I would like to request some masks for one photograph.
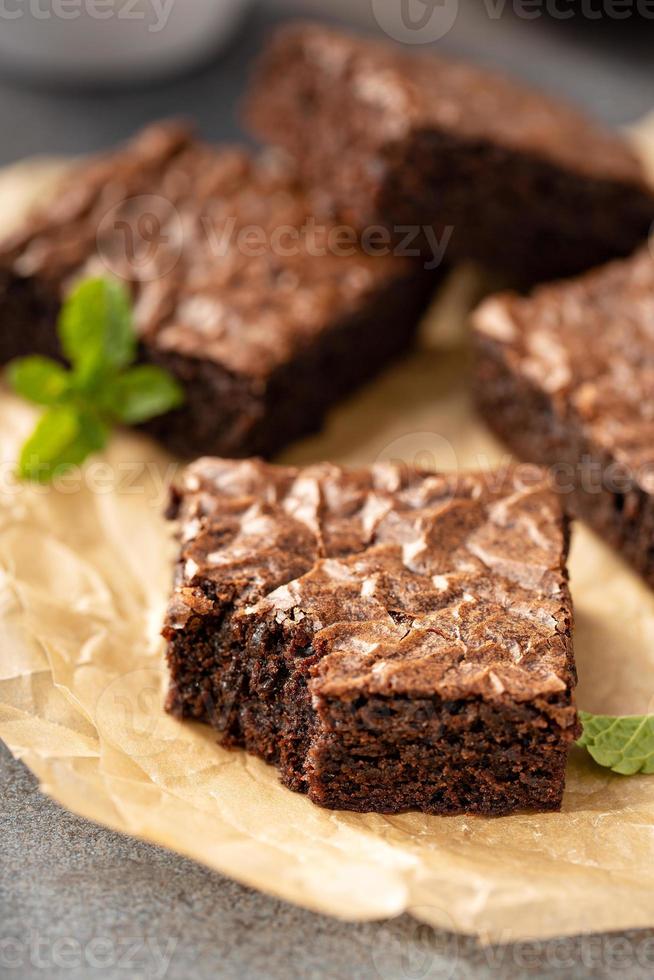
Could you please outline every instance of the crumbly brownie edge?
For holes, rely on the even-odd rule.
[[[436,814],[474,813],[497,816],[520,810],[558,810],[561,804],[568,752],[579,731],[571,691],[526,703],[500,699],[495,704],[478,697],[456,699],[367,696],[324,699],[312,694],[311,673],[316,660],[309,632],[297,631],[289,641],[273,623],[247,622],[229,615],[223,620],[212,615],[170,638],[168,660],[173,678],[167,708],[179,717],[193,717],[212,724],[225,748],[243,748],[277,767],[283,784],[324,807],[365,812],[401,812],[413,809]]]
[[[329,706],[329,715],[337,724],[314,739],[307,760],[309,796],[318,805],[358,811],[397,812],[412,809],[438,814],[474,813],[499,816],[520,810],[558,810],[561,805],[568,751],[578,733],[569,691],[562,696],[534,703],[504,702],[490,703],[479,698],[444,701],[440,699],[368,697]]]
[[[315,719],[308,690],[308,671],[315,658],[311,654],[309,637],[303,649],[301,634],[296,637],[292,649],[285,649],[274,626],[266,631],[261,624],[244,621],[227,602],[217,614],[215,596],[207,596],[211,614],[191,616],[182,630],[165,627],[163,636],[168,640],[167,659],[171,679],[166,708],[178,718],[192,718],[209,723],[219,733],[221,745],[228,748],[243,748],[278,767],[283,783],[293,789],[306,792],[303,768]]]
[[[587,440],[574,418],[563,418],[557,414],[549,396],[535,385],[511,369],[501,343],[478,331],[473,330],[474,362],[474,396],[478,411],[492,431],[521,459],[555,468],[555,488],[560,479],[566,486],[560,487],[563,506],[569,513],[586,521],[609,543],[626,557],[650,586],[654,586],[654,497],[635,484],[625,492],[611,492],[603,475],[616,461]],[[592,492],[583,489],[583,471],[599,470],[602,475],[601,487]]]

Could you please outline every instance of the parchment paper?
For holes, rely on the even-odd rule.
[[[161,710],[166,679],[158,633],[169,584],[173,544],[161,513],[166,486],[177,464],[143,436],[120,433],[106,453],[52,488],[17,485],[11,476],[17,450],[36,418],[31,407],[0,390],[0,737],[36,774],[44,791],[72,810],[108,826],[174,849],[249,885],[314,910],[357,921],[392,916],[405,910],[438,927],[478,934],[483,941],[505,942],[583,932],[654,926],[654,777],[621,777],[599,768],[582,750],[573,750],[562,813],[501,818],[356,815],[322,810],[279,785],[275,771],[243,753],[221,750],[209,728],[174,721]],[[467,393],[462,318],[483,287],[475,270],[461,269],[451,278],[426,325],[421,349],[334,413],[325,432],[287,451],[285,461],[303,462],[326,458],[353,464],[390,457],[444,466],[487,465],[506,456],[473,415]],[[571,562],[581,707],[596,712],[636,713],[654,710],[654,594],[587,529],[575,529]],[[16,215],[25,203],[46,192],[60,166],[40,163],[11,169],[0,180],[0,213]]]

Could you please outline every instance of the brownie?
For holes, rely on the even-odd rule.
[[[361,229],[382,222],[406,242],[420,230],[420,248],[429,257],[446,243],[449,258],[478,260],[520,284],[581,272],[596,264],[631,252],[647,235],[654,213],[654,195],[646,185],[640,164],[622,137],[598,126],[573,109],[489,71],[426,54],[409,53],[398,45],[356,37],[321,25],[297,24],[280,29],[263,54],[245,110],[255,133],[295,154],[306,182],[327,192],[343,218]]]
[[[176,716],[210,722],[226,747],[242,747],[277,767],[283,783],[323,806],[357,811],[504,814],[520,809],[554,810],[560,807],[568,750],[579,731],[573,693],[576,680],[571,636],[572,612],[566,567],[568,523],[541,470],[532,467],[469,475],[437,475],[387,463],[350,471],[325,463],[304,468],[278,467],[257,460],[235,461],[205,458],[192,463],[174,490],[170,515],[179,521],[181,548],[164,630],[171,683],[167,706]]]
[[[473,317],[476,357],[475,387],[478,406],[489,425],[520,457],[552,467],[553,485],[560,491],[569,510],[586,520],[636,567],[650,585],[654,584],[654,258],[646,247],[627,260],[616,261],[573,280],[541,287],[527,298],[508,293],[485,300]]]
[[[172,123],[151,126],[124,148],[78,166],[65,181],[55,201],[0,247],[0,362],[28,352],[57,353],[53,325],[63,296],[75,281],[87,275],[115,275],[127,283],[133,292],[142,359],[168,368],[186,387],[185,407],[154,422],[150,429],[177,452],[189,456],[209,452],[238,456],[253,454],[270,455],[293,439],[319,427],[329,406],[382,368],[408,346],[434,286],[433,273],[405,257],[366,254],[359,243],[346,240],[316,196],[301,191],[291,165],[274,152],[255,157],[238,148],[216,148],[196,140],[185,126]]]

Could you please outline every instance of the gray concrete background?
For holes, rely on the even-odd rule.
[[[482,950],[469,940],[432,932],[406,917],[382,924],[351,925],[314,915],[255,893],[178,856],[99,828],[67,813],[40,794],[32,776],[0,746],[0,977],[209,978],[380,978],[384,980],[424,980],[453,977],[645,978],[654,975],[654,931]],[[229,53],[170,83],[134,90],[91,92],[43,88],[0,75],[0,163],[9,163],[31,153],[76,153],[98,149],[128,135],[138,126],[163,115],[180,114],[196,119],[203,134],[212,138],[240,138],[235,108],[245,81],[248,60],[284,12],[261,6],[254,11]],[[516,16],[509,3],[501,19],[488,14],[499,6],[478,0],[462,0],[457,25],[439,46],[457,54],[502,67],[573,99],[611,123],[629,122],[654,106],[653,22],[590,20],[579,15],[564,21],[547,16],[528,21]],[[367,2],[305,0],[314,12],[348,13],[372,29],[375,25]]]
[[[0,745],[0,977],[125,980],[136,977],[175,980],[315,980],[438,980],[484,978],[511,980],[521,977],[545,977],[560,980],[649,980],[654,974],[654,930],[482,949],[471,939],[432,931],[406,916],[384,923],[348,924],[301,910],[254,892],[177,855],[105,830],[69,813],[41,795],[31,774]]]

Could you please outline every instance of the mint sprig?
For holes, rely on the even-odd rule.
[[[585,747],[593,759],[600,765],[622,775],[632,775],[637,773],[654,774],[654,715],[630,716],[610,716],[596,715],[586,712],[579,712],[584,731],[576,744]]]
[[[48,483],[59,473],[79,464],[106,445],[111,428],[116,424],[139,424],[176,407],[184,401],[183,389],[169,373],[160,367],[144,364],[132,365],[137,355],[137,339],[133,324],[130,296],[123,286],[113,281],[98,278],[82,281],[64,302],[57,322],[57,331],[62,351],[70,366],[65,366],[52,359],[36,355],[15,360],[8,367],[8,381],[16,393],[46,409],[21,451],[17,472],[21,479]]]

